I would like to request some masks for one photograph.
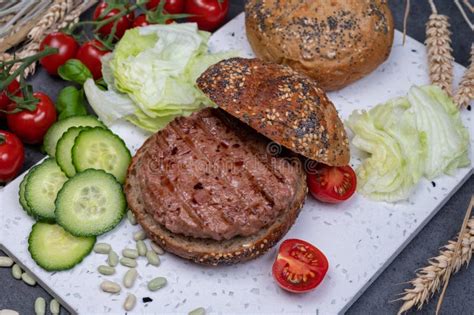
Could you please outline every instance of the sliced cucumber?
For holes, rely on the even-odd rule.
[[[131,161],[131,155],[123,140],[109,130],[98,128],[92,128],[81,131],[79,135],[76,139],[72,151],[72,157],[73,163],[77,172],[81,172],[87,169],[96,169],[103,170],[113,175],[120,183],[124,183],[126,175],[127,169]]]
[[[66,181],[68,179],[54,160],[54,159],[49,158],[39,165],[35,166],[29,173],[25,188],[25,199],[32,214],[40,220],[49,221],[54,221],[55,217],[54,213],[55,209],[55,200],[58,192]]]
[[[96,237],[76,237],[67,232],[60,226],[56,224],[42,223],[39,222],[33,225],[28,241],[29,245],[28,249],[32,258],[39,266],[48,271],[59,271],[71,269],[82,261],[92,250],[96,240]]]
[[[57,143],[56,150],[56,160],[58,164],[66,175],[69,177],[75,176],[76,172],[75,168],[72,162],[72,150],[76,138],[80,132],[89,127],[71,127],[65,132]]]
[[[29,207],[25,197],[25,190],[28,179],[30,173],[28,172],[24,177],[20,184],[19,189],[19,200],[20,204],[25,211],[28,215],[32,215],[30,207]]]
[[[56,150],[56,146],[58,141],[67,130],[72,127],[88,127],[86,126],[95,127],[101,127],[105,128],[102,122],[93,116],[73,116],[59,121],[52,125],[46,134],[44,138],[44,142],[43,146],[46,153],[52,157],[55,157]]]
[[[112,175],[100,170],[90,169],[76,175],[67,181],[59,192],[56,201],[56,208],[55,212],[57,222],[67,231],[76,236],[86,236],[99,235],[107,232],[114,228],[121,220],[125,213],[126,207],[125,197],[121,186]]]

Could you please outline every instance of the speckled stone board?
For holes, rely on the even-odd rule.
[[[202,306],[210,313],[224,314],[259,313],[291,313],[334,314],[344,312],[350,305],[430,219],[444,203],[472,173],[472,168],[464,168],[456,172],[454,176],[445,176],[436,180],[436,187],[426,180],[420,183],[410,200],[395,204],[373,202],[357,195],[348,202],[335,206],[326,206],[309,198],[296,223],[287,236],[305,239],[320,248],[328,256],[330,267],[327,277],[318,289],[306,295],[296,295],[285,293],[275,285],[270,272],[276,249],[254,261],[229,267],[212,268],[199,266],[170,255],[163,255],[161,267],[146,266],[145,259],[139,259],[139,277],[133,289],[122,291],[120,295],[112,295],[101,292],[98,287],[103,277],[96,272],[97,266],[105,262],[106,256],[93,254],[70,272],[50,273],[42,271],[31,259],[27,250],[27,237],[33,222],[21,209],[17,200],[18,186],[22,176],[7,186],[0,194],[0,242],[9,254],[16,257],[55,296],[71,311],[82,314],[104,313],[123,314],[122,305],[127,292],[135,293],[140,298],[146,296],[154,300],[153,304],[138,304],[133,313],[186,313],[195,308]],[[344,119],[355,109],[366,109],[395,96],[405,95],[410,86],[414,84],[422,85],[428,82],[423,44],[408,38],[406,46],[401,46],[401,34],[397,31],[393,50],[389,60],[373,74],[341,91],[329,95]],[[241,15],[212,36],[211,47],[213,51],[233,49],[241,50],[244,56],[251,56],[251,50],[245,38],[243,24],[244,17]],[[120,252],[126,246],[133,247],[132,234],[139,228],[124,221],[117,229],[98,239],[112,244],[115,251]],[[123,123],[111,127],[122,137],[134,152],[147,136],[127,124]],[[146,288],[146,280],[162,275],[168,279],[168,286],[155,293],[149,293]],[[474,126],[469,117],[469,112],[463,112],[463,121],[470,130],[471,138],[474,133]],[[120,283],[126,268],[119,266],[116,275],[107,278]],[[457,80],[461,76],[463,68],[456,64],[455,71]],[[352,163],[357,164],[357,157],[353,156]]]

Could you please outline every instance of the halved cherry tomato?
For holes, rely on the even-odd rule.
[[[323,280],[329,267],[328,261],[324,254],[314,246],[307,242],[297,239],[288,239],[283,242],[279,249],[278,255],[273,265],[272,270],[273,275],[280,287],[288,291],[296,293],[302,293],[310,291],[317,287]]]
[[[167,13],[172,14],[179,14],[184,12],[185,2],[187,1],[183,0],[165,0],[165,4],[164,9]],[[151,0],[146,4],[146,8],[149,10],[153,10],[158,6],[161,1],[162,0]]]
[[[32,95],[40,101],[36,104],[36,109],[32,111],[25,110],[12,114],[7,114],[7,123],[10,130],[15,134],[24,142],[30,144],[36,144],[41,143],[45,134],[52,124],[56,121],[57,114],[53,103],[49,97],[45,94],[40,92],[37,92]]]
[[[308,174],[308,183],[309,189],[314,198],[320,201],[330,203],[339,203],[348,199],[353,195],[356,189],[357,183],[356,175],[354,171],[350,166],[336,167],[329,166],[319,163],[314,174]]]
[[[47,46],[54,48],[58,48],[59,52],[55,54],[49,55],[44,57],[40,60],[40,64],[45,68],[50,75],[57,75],[57,69],[70,59],[74,58],[78,50],[79,46],[75,39],[71,36],[60,32],[53,32],[55,33],[48,34],[43,40],[40,45],[40,50],[42,50]]]
[[[9,95],[21,96],[20,84],[19,83],[15,78],[8,86],[5,91],[0,91],[0,118],[1,118],[5,117],[5,113],[1,111],[5,111],[8,109],[8,105],[13,102],[10,100]]]
[[[100,58],[104,55],[108,53],[109,51],[105,49],[102,43],[96,40],[92,40],[83,44],[79,49],[76,58],[80,60],[91,72],[95,80],[101,79],[102,75],[102,64]]]
[[[214,31],[224,23],[229,10],[229,5],[228,0],[187,0],[185,7],[185,13],[195,15],[188,18],[188,22],[196,22],[201,30],[210,31]]]
[[[23,145],[17,136],[11,133],[6,131],[0,130],[0,182],[7,182],[13,179],[18,174],[22,167],[24,162],[24,149]]]
[[[124,34],[126,30],[132,27],[132,23],[134,19],[134,13],[130,12],[129,14],[125,15],[118,19],[118,22],[114,21],[109,23],[105,25],[99,29],[99,33],[104,36],[109,35],[112,31],[115,22],[116,23],[115,38],[120,39]],[[93,15],[93,19],[96,21],[101,20],[105,20],[120,13],[120,10],[115,8],[111,10],[104,16],[102,16],[104,11],[106,11],[108,5],[105,1],[101,1],[94,11]]]

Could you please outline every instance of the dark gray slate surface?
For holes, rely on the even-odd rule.
[[[424,266],[428,258],[437,255],[438,250],[445,242],[456,234],[462,222],[467,204],[474,189],[474,177],[471,177],[419,234],[354,304],[346,314],[396,314],[400,303],[391,303],[406,285],[401,284],[412,278],[416,269]],[[48,301],[52,298],[39,286],[32,288],[12,278],[9,269],[0,269],[0,309],[7,308],[14,309],[23,314],[34,314],[33,304],[36,297],[41,296]],[[472,296],[474,292],[474,268],[464,269],[453,277],[448,288],[442,310],[443,314],[474,315],[474,300]],[[453,47],[456,61],[466,66],[468,62],[470,45],[474,37],[454,5],[453,1],[443,0],[437,0],[437,4],[441,13],[450,15],[453,33]],[[412,1],[412,14],[408,24],[408,34],[420,41],[425,41],[424,25],[430,13],[427,1]],[[63,81],[49,77],[44,71],[39,71],[32,80],[35,88],[46,92],[54,98],[61,87],[65,85]],[[403,9],[403,1],[393,0],[391,5],[398,29],[402,29]],[[25,165],[26,170],[42,157],[38,147],[30,147],[27,151],[27,161]],[[229,19],[241,12],[243,8],[244,0],[231,0],[231,9]],[[423,308],[420,314],[434,314],[436,300]],[[153,308],[159,313],[159,303]]]

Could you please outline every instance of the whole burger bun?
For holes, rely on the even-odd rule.
[[[394,31],[393,18],[386,0],[249,0],[246,5],[246,29],[248,39],[256,55],[265,60],[288,65],[295,69],[315,79],[324,90],[335,90],[340,89],[370,73],[388,58],[393,41]]]

